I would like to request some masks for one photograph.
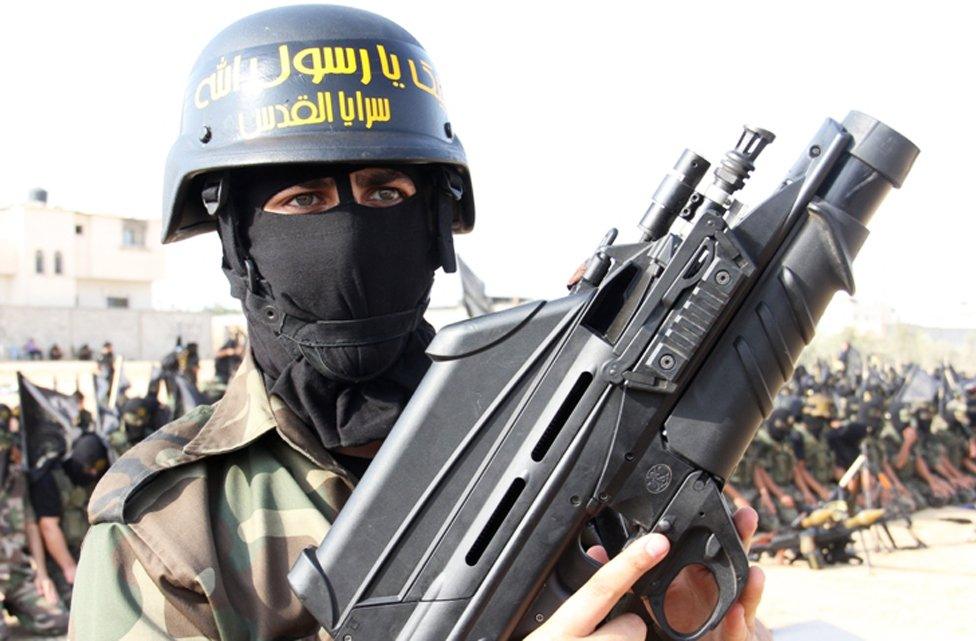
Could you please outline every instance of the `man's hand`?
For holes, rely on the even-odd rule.
[[[528,637],[527,641],[644,641],[647,631],[644,622],[636,614],[625,614],[600,625],[616,604],[639,578],[660,562],[669,551],[669,540],[661,534],[649,534],[633,543],[612,560],[607,561],[606,553],[600,548],[591,549],[590,555],[606,563],[596,574],[562,605],[545,624]],[[752,567],[740,600],[731,607],[720,625],[704,637],[705,641],[770,641],[772,637],[763,625],[756,620],[756,611],[763,591],[764,575],[760,569]],[[668,610],[675,613],[669,620],[703,622],[710,613],[709,599],[704,597],[715,589],[706,587],[711,579],[703,581],[693,573],[682,573],[669,587]],[[740,537],[747,549],[758,523],[758,515],[750,507],[735,512],[734,521]]]
[[[779,501],[781,505],[785,508],[790,509],[795,509],[796,505],[794,499],[789,495],[785,493],[779,496]]]
[[[56,605],[59,601],[59,597],[53,581],[46,575],[38,573],[35,577],[34,583],[37,593],[51,605]]]

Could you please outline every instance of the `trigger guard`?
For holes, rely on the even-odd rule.
[[[676,641],[694,641],[714,628],[741,594],[748,572],[748,561],[731,518],[721,499],[720,492],[714,481],[703,472],[699,471],[688,476],[663,513],[654,529],[668,537],[673,551],[660,563],[634,585],[635,592],[647,599],[658,627],[670,638]],[[718,598],[711,614],[699,628],[691,632],[678,632],[668,623],[664,606],[667,589],[683,569],[698,564],[711,571],[718,593]]]
[[[723,548],[713,552],[710,559],[706,554],[694,559],[691,555],[669,564],[667,570],[655,578],[651,591],[646,597],[650,605],[656,624],[671,638],[686,641],[691,641],[714,628],[741,593],[736,584],[734,573],[729,566],[731,561]],[[718,595],[713,611],[697,630],[690,633],[681,633],[670,627],[665,612],[665,601],[667,589],[683,570],[693,565],[701,565],[709,571],[714,579]],[[712,542],[717,540],[711,532],[701,531],[708,536],[703,546],[706,550]],[[681,544],[689,549],[701,549],[696,545],[688,546]]]

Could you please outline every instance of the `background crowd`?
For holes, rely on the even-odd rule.
[[[976,437],[971,426],[976,425],[976,380],[968,378],[947,364],[928,371],[915,364],[881,366],[864,357],[847,343],[832,364],[820,359],[812,368],[799,367],[777,398],[774,407],[725,487],[726,496],[739,505],[752,505],[760,514],[760,533],[756,554],[768,551],[783,559],[805,559],[814,567],[857,559],[848,551],[852,533],[860,529],[880,526],[891,545],[896,546],[886,523],[895,519],[910,527],[913,511],[952,504],[971,505],[976,497]]]
[[[898,520],[910,526],[912,512],[931,506],[973,503],[976,492],[976,383],[947,364],[929,372],[915,364],[883,366],[846,344],[837,358],[797,369],[724,489],[730,503],[753,506],[760,514],[760,530],[753,556],[767,553],[784,561],[805,560],[813,567],[854,560],[851,537],[859,530]],[[0,592],[6,613],[19,619],[21,628],[37,634],[63,633],[80,546],[88,526],[86,504],[99,478],[117,457],[172,419],[219,399],[244,354],[244,338],[235,334],[217,352],[214,381],[198,382],[200,361],[195,344],[180,344],[160,360],[144,392],[131,389],[109,342],[104,344],[97,359],[95,413],[88,411],[80,390],[68,396],[19,377],[19,406],[0,405]],[[6,636],[3,620],[0,616],[0,640]]]
[[[245,352],[242,336],[234,335],[219,349],[215,361],[215,380],[198,385],[200,361],[196,343],[180,343],[158,363],[145,390],[136,391],[127,384],[121,359],[115,357],[111,343],[106,342],[99,353],[93,383],[95,412],[90,411],[81,390],[68,395],[36,384],[18,374],[18,405],[0,405],[0,594],[4,612],[0,612],[0,641],[8,636],[5,615],[16,617],[22,630],[33,634],[64,634],[80,547],[88,527],[87,506],[94,487],[113,461],[161,426],[201,405],[218,401]]]

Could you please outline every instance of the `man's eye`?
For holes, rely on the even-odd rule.
[[[369,196],[369,200],[378,203],[392,203],[401,200],[403,197],[403,193],[398,189],[391,187],[384,187],[372,191]]]
[[[306,208],[318,204],[319,200],[318,196],[312,193],[303,193],[292,198],[287,204],[291,206]]]

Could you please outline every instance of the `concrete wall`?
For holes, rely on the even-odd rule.
[[[128,302],[128,308],[135,309],[147,309],[151,307],[152,299],[152,288],[150,282],[132,282],[111,280],[78,279],[77,284],[77,306],[84,308],[106,308],[108,297],[125,298]]]
[[[210,358],[213,352],[211,314],[204,312],[175,312],[129,309],[97,309],[54,307],[25,307],[0,305],[0,359],[11,358],[12,348],[21,346],[31,336],[45,352],[55,342],[68,354],[85,342],[96,352],[106,340],[113,342],[116,354],[131,360],[157,360],[173,349],[177,336],[182,336],[184,344],[197,341],[202,358]]]

